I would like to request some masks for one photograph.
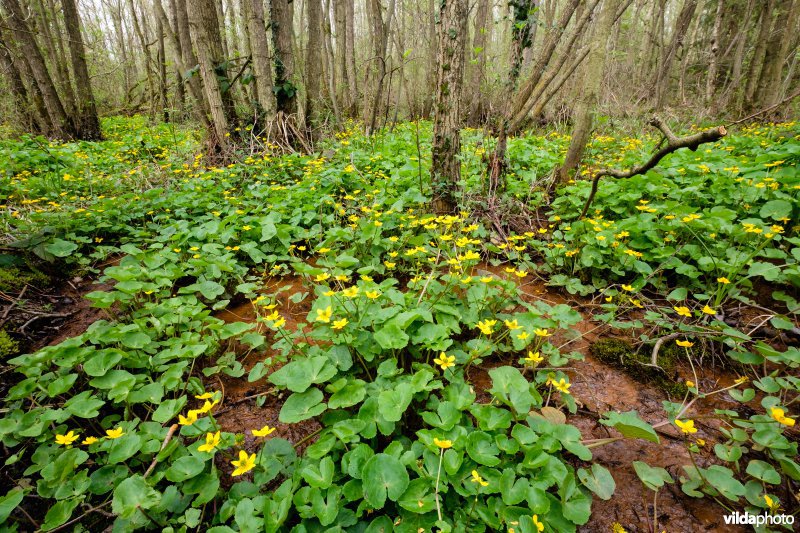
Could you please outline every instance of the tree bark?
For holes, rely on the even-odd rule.
[[[37,117],[35,108],[30,101],[27,89],[24,84],[19,70],[15,64],[10,50],[6,45],[2,27],[0,27],[0,66],[8,83],[10,91],[23,127],[25,131],[36,133],[46,133],[46,125],[41,123]]]
[[[796,21],[798,1],[794,0],[779,0],[773,27],[768,41],[763,65],[754,101],[758,102],[758,107],[768,107],[778,102],[781,96],[783,65],[787,56],[793,35],[789,33],[790,24]]]
[[[724,0],[717,0],[715,16],[711,39],[710,57],[707,74],[705,92],[705,100],[706,106],[709,106],[716,91],[718,70],[721,25],[724,13],[723,9],[724,5]]]
[[[248,26],[251,43],[253,68],[256,84],[257,101],[262,113],[269,117],[275,114],[275,98],[273,90],[272,74],[269,53],[268,39],[266,29],[263,0],[243,0],[250,3]]]
[[[351,82],[347,66],[347,8],[344,0],[334,0],[335,45],[336,49],[334,57],[336,66],[336,79],[340,85],[340,101],[345,114],[349,114],[354,101],[350,87]]]
[[[319,115],[317,108],[321,101],[320,88],[320,82],[323,77],[322,68],[322,11],[321,0],[305,0],[307,9],[306,31],[307,39],[305,62],[305,120],[306,129],[310,130],[312,123],[316,121]]]
[[[762,6],[759,22],[759,30],[755,47],[748,69],[747,82],[744,95],[744,109],[751,112],[756,106],[753,100],[755,95],[770,35],[770,29],[772,25],[772,16],[775,6],[775,0],[767,0]]]
[[[478,0],[472,45],[472,53],[476,56],[471,67],[470,88],[464,95],[471,99],[468,105],[465,101],[464,110],[469,109],[469,124],[479,124],[485,113],[486,104],[482,88],[482,84],[486,76],[487,52],[486,48],[493,25],[493,18],[490,0]]]
[[[460,178],[460,162],[459,158],[461,117],[460,107],[464,65],[464,48],[467,36],[467,9],[466,0],[440,0],[438,31],[437,74],[437,89],[436,93],[432,153],[431,179],[433,192],[432,203],[433,211],[440,214],[451,213],[456,210],[457,205],[455,196]]]
[[[62,0],[62,6],[65,24],[69,38],[69,46],[73,72],[77,90],[76,94],[77,114],[75,118],[76,128],[78,137],[84,140],[98,140],[102,138],[102,134],[94,96],[90,80],[81,28],[81,23],[75,0]]]
[[[292,23],[293,19],[293,3],[289,0],[271,0],[270,7],[274,56],[276,97],[277,111],[287,114],[293,114],[297,112],[296,93],[296,87],[293,82],[294,70],[294,59],[292,47],[293,31]]]
[[[224,92],[219,81],[228,82],[227,70],[221,64],[225,60],[214,1],[215,0],[188,0],[187,5],[189,12],[190,35],[197,53],[206,99],[209,105],[212,129],[210,133],[209,144],[213,152],[225,152],[228,148],[228,138],[231,134],[232,127],[236,122],[236,118],[230,98],[229,90]]]
[[[673,62],[679,48],[683,46],[685,36],[688,30],[697,6],[697,0],[685,0],[677,18],[670,42],[662,55],[661,62],[654,86],[655,105],[656,109],[661,109],[664,105],[669,86],[670,76]]]
[[[557,183],[562,184],[567,182],[580,163],[584,153],[585,147],[590,137],[604,75],[607,55],[607,44],[616,16],[616,11],[622,0],[607,0],[603,5],[602,12],[591,38],[591,48],[585,66],[582,88],[573,110],[573,119],[574,123],[571,140],[563,164],[558,172]]]
[[[72,138],[76,137],[73,123],[67,115],[55,87],[40,50],[27,24],[18,0],[0,0],[0,5],[2,5],[8,15],[6,20],[14,38],[24,50],[25,55],[47,110],[51,126],[51,134],[57,137]]]

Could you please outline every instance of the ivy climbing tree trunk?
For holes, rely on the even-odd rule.
[[[274,55],[275,87],[277,111],[286,114],[293,114],[297,111],[296,94],[296,89],[292,81],[294,73],[294,60],[292,46],[293,3],[289,0],[271,0],[270,7]]]
[[[437,73],[437,89],[434,105],[434,120],[431,179],[433,192],[432,205],[433,211],[440,214],[452,213],[457,209],[456,194],[460,177],[460,141],[461,111],[460,106],[464,67],[464,49],[467,31],[467,9],[466,0],[440,0],[438,28]]]

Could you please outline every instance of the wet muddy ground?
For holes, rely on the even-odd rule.
[[[622,370],[606,365],[590,355],[589,346],[601,339],[618,335],[604,324],[591,320],[592,302],[578,300],[551,288],[540,280],[528,279],[518,287],[521,298],[529,302],[542,300],[550,304],[567,303],[582,314],[583,319],[573,329],[551,339],[564,351],[575,351],[584,355],[584,360],[571,362],[568,371],[573,385],[571,390],[579,406],[578,414],[567,415],[567,421],[580,429],[584,439],[596,439],[619,435],[597,422],[603,412],[637,410],[645,421],[655,425],[666,420],[662,405],[663,400],[679,401],[657,387],[633,378]],[[618,523],[628,531],[651,531],[654,511],[652,493],[641,484],[631,464],[634,460],[665,468],[676,480],[682,475],[682,466],[691,463],[684,440],[674,426],[667,424],[658,428],[662,443],[625,439],[592,449],[595,460],[610,470],[616,482],[616,491],[609,502],[594,498],[591,520],[579,531],[590,533],[611,530],[614,523]],[[277,429],[273,435],[296,443],[299,452],[313,442],[320,425],[315,419],[290,425],[279,423],[278,416],[285,396],[273,390],[266,376],[254,382],[247,381],[248,372],[255,364],[274,353],[270,348],[250,352],[244,347],[235,347],[246,373],[238,378],[223,375],[204,378],[208,389],[223,391],[224,399],[216,415],[223,431],[245,434],[245,448],[255,451],[259,444],[250,431],[268,425]],[[725,511],[708,498],[694,499],[682,493],[677,483],[663,487],[657,501],[659,531],[737,532],[745,529],[724,525],[721,517]],[[54,312],[69,312],[69,316],[41,323],[41,335],[31,348],[57,343],[81,333],[94,321],[106,317],[103,311],[92,308],[83,295],[93,290],[104,290],[108,287],[81,280],[63,290]],[[311,290],[298,275],[269,279],[262,292],[273,299],[286,322],[286,329],[294,330],[304,324],[312,303],[311,296],[297,301],[298,296]],[[696,404],[688,415],[698,416],[696,437],[705,439],[707,446],[694,456],[702,468],[714,461],[713,446],[719,436],[716,426],[702,421],[702,415],[737,404],[723,393]],[[218,312],[215,316],[227,322],[241,321],[256,323],[256,329],[267,337],[267,347],[275,341],[274,334],[259,322],[257,304],[247,301]],[[496,366],[516,363],[512,360],[489,360],[469,371],[479,401],[489,401],[487,390],[492,385],[487,371]],[[700,378],[700,390],[710,390],[712,384],[730,383],[737,377],[731,371],[703,368]],[[501,268],[483,264],[478,269],[504,278],[508,276]],[[678,370],[685,379],[693,376],[686,364]]]

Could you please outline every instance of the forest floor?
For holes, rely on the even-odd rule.
[[[441,352],[453,353],[459,373],[480,404],[500,405],[493,369],[516,367],[546,396],[531,413],[577,428],[595,463],[609,469],[616,488],[610,499],[594,488],[590,516],[564,515],[582,531],[651,531],[654,518],[665,531],[741,531],[721,519],[730,509],[771,510],[761,493],[772,494],[787,512],[799,510],[797,465],[782,452],[798,445],[798,429],[774,420],[777,433],[768,444],[730,433],[774,404],[792,405],[797,400],[797,301],[800,285],[797,225],[800,208],[800,129],[795,123],[750,127],[698,152],[676,153],[647,176],[603,183],[589,220],[575,221],[588,188],[584,182],[569,185],[547,210],[537,209],[546,196],[542,181],[563,152],[569,138],[556,131],[512,140],[505,208],[517,225],[504,236],[492,235],[466,213],[448,220],[424,215],[426,162],[417,160],[417,145],[429,154],[427,125],[421,141],[413,123],[370,140],[349,128],[318,157],[258,152],[224,168],[205,166],[193,131],[145,125],[141,119],[113,119],[106,122],[107,142],[41,146],[36,140],[4,141],[0,199],[7,209],[0,220],[8,239],[0,254],[3,325],[25,356],[4,353],[0,390],[12,415],[32,392],[24,387],[44,359],[56,363],[39,387],[60,406],[83,390],[104,402],[102,429],[87,420],[81,432],[100,431],[119,423],[132,432],[138,422],[167,424],[187,405],[186,394],[213,391],[219,401],[211,423],[244,450],[259,452],[262,440],[251,431],[269,425],[272,435],[317,458],[335,419],[312,403],[301,406],[309,416],[287,413],[286,403],[306,389],[293,383],[289,366],[330,349],[339,372],[315,372],[329,402],[342,386],[335,378],[372,377],[380,361],[410,353],[416,368]],[[51,384],[88,360],[85,346],[147,354],[191,350],[159,368],[114,358],[107,368],[77,378],[63,391]],[[595,136],[588,154],[593,166],[614,165],[624,168],[647,157],[656,139],[620,136]],[[466,131],[464,209],[480,208],[484,148],[479,131]],[[26,437],[43,446],[76,424],[59,419],[36,435],[14,433],[11,414],[0,428],[7,454]],[[118,381],[144,372],[147,383],[164,385],[151,399],[131,399],[145,386],[139,377],[120,391],[98,381],[114,371]],[[634,410],[653,434],[636,438],[606,415]],[[655,498],[635,461],[666,471],[671,477]],[[37,524],[66,524],[73,509],[62,519],[29,506],[13,516]],[[746,449],[780,476],[780,484],[737,460]],[[4,486],[38,475],[11,467],[3,470]],[[231,464],[218,454],[213,462],[230,490]],[[142,444],[126,460],[149,464],[152,451]],[[357,360],[349,371],[334,348],[347,345]],[[711,481],[714,466],[731,470],[739,480]],[[656,369],[646,365],[657,339],[665,338]],[[564,451],[564,465],[578,470],[590,463]],[[697,432],[686,433],[673,420],[691,415]],[[393,305],[410,317],[405,326],[395,330]],[[175,382],[164,380],[168,364],[180,366]],[[550,382],[566,378],[570,387],[559,394]],[[543,353],[545,364],[525,362],[532,352]],[[558,530],[555,509],[540,512]],[[182,437],[203,436],[204,425],[195,433],[181,427]],[[177,407],[157,417],[166,398]],[[516,320],[531,337],[516,337]],[[417,305],[429,303],[432,320]],[[503,324],[480,326],[494,316]]]

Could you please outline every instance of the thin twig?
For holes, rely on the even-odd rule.
[[[178,424],[173,424],[169,429],[162,444],[160,448],[159,453],[164,450],[170,441],[175,432],[179,426]],[[154,457],[154,458],[150,465],[143,475],[143,478],[147,478],[149,474],[153,471],[157,464],[158,460],[158,452]]]

